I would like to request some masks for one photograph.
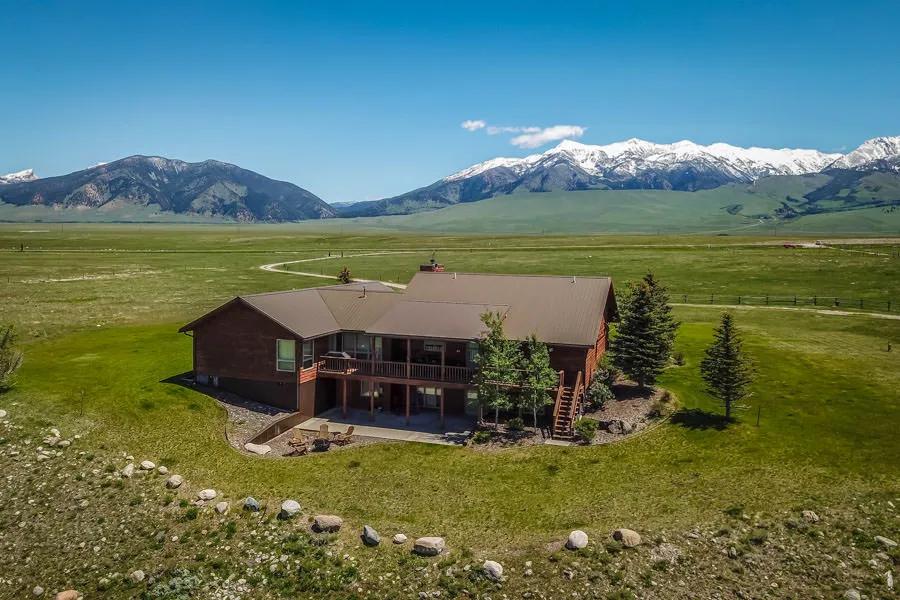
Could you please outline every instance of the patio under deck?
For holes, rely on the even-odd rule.
[[[389,413],[375,413],[375,419],[371,421],[369,411],[349,409],[346,418],[341,415],[341,409],[337,407],[324,412],[295,426],[302,431],[318,433],[320,426],[326,422],[330,432],[344,433],[350,425],[354,426],[354,435],[365,437],[448,445],[462,445],[475,427],[475,419],[461,416],[445,416],[444,428],[441,427],[439,413],[425,412],[412,415],[408,426],[405,416]]]

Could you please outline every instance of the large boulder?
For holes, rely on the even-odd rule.
[[[272,449],[271,446],[263,444],[256,444],[247,442],[244,446],[245,450],[252,453],[259,455],[265,455],[271,452]]]
[[[321,533],[324,532],[333,533],[339,531],[344,521],[339,516],[333,515],[316,515],[313,520],[312,529],[317,532]]]
[[[631,529],[621,528],[615,530],[612,535],[613,539],[619,542],[624,546],[629,548],[640,545],[642,540],[639,534]]]
[[[221,501],[215,505],[215,511],[219,514],[224,514],[228,511],[229,507],[229,503],[226,501]]]
[[[212,500],[216,498],[217,494],[216,490],[212,489],[205,489],[198,492],[196,496],[199,501],[208,501]]]
[[[811,523],[815,523],[819,521],[820,517],[814,511],[810,510],[803,510],[801,514],[803,518],[807,521]]]
[[[176,489],[183,484],[183,477],[177,474],[173,474],[167,479],[165,484],[167,488],[172,489]]]
[[[402,545],[400,544],[405,544],[407,542],[408,538],[405,534],[401,533],[398,533],[393,536],[392,541],[395,544]]]
[[[0,409],[0,419],[4,419],[7,417],[8,413],[6,410]]]
[[[120,472],[121,476],[125,478],[131,478],[134,474],[135,468],[134,464],[129,462]]]
[[[80,594],[75,590],[70,590],[72,589],[58,592],[55,597],[55,600],[78,600]]]
[[[361,538],[364,544],[368,546],[375,546],[379,545],[381,540],[380,536],[376,530],[368,525],[364,525],[362,533]]]
[[[143,570],[138,569],[133,571],[129,574],[129,578],[135,583],[141,583],[145,578],[145,574]]]
[[[500,582],[503,578],[503,568],[500,563],[490,560],[486,560],[483,564],[483,569],[487,578],[495,582]]]
[[[256,499],[252,497],[247,497],[244,501],[243,505],[243,509],[248,511],[255,512],[259,512],[261,507],[259,503]]]
[[[565,547],[570,550],[576,550],[585,548],[588,544],[588,536],[584,531],[578,530],[574,530],[569,535],[566,542]]]
[[[289,519],[293,517],[300,512],[301,508],[300,504],[296,500],[289,499],[282,502],[280,511],[278,516],[282,519]]]
[[[140,463],[140,468],[143,470],[147,471],[151,471],[155,469],[156,467],[155,463],[149,460],[145,460]]]
[[[878,543],[887,548],[893,548],[897,546],[897,542],[889,538],[879,535],[874,537],[874,540]]]
[[[443,553],[446,547],[443,537],[429,536],[416,539],[414,543],[413,552],[421,556],[436,556]]]

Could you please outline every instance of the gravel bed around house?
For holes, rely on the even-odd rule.
[[[614,384],[613,389],[616,399],[606,402],[601,409],[584,413],[584,417],[599,421],[599,428],[592,443],[599,444],[615,442],[640,431],[659,419],[659,414],[654,414],[659,408],[659,402],[665,393],[663,389],[651,389],[643,390],[631,381]]]
[[[263,428],[274,421],[289,413],[285,410],[265,404],[249,400],[228,392],[202,386],[194,386],[198,390],[215,399],[228,413],[228,421],[226,427],[226,437],[229,443],[237,449],[244,451],[244,444]]]

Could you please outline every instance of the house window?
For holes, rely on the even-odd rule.
[[[444,346],[444,342],[431,340],[426,340],[424,343],[424,352],[432,352],[439,353],[443,351]]]
[[[293,372],[295,369],[295,340],[290,340],[278,339],[276,342],[276,369],[279,371]]]
[[[308,341],[304,341],[302,345],[302,368],[309,368],[313,366],[314,360],[314,344],[312,340]]]
[[[422,399],[423,407],[427,409],[435,409],[439,408],[442,394],[442,388],[428,387],[418,387],[417,391]]]
[[[467,366],[472,367],[476,366],[476,362],[478,353],[478,344],[475,342],[468,342],[466,349],[466,362]]]

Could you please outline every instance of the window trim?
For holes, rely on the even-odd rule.
[[[281,372],[290,372],[292,373],[296,371],[296,340],[292,339],[276,339],[276,371]],[[293,351],[291,359],[281,358],[280,353],[281,342],[289,342]],[[282,367],[282,363],[286,363],[290,360],[292,366],[288,369]]]

